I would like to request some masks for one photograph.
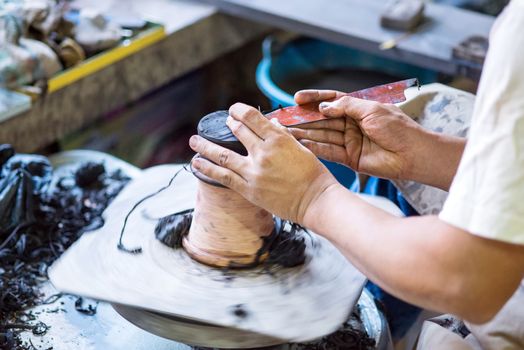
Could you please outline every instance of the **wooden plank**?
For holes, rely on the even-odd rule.
[[[48,81],[48,93],[52,93],[56,91],[67,87],[77,81],[83,78],[96,73],[98,71],[138,52],[143,50],[147,47],[153,45],[166,37],[165,28],[162,26],[156,26],[145,31],[134,38],[127,43],[123,43],[105,53],[98,54],[82,62],[75,66],[57,74]]]
[[[380,26],[380,15],[387,3],[380,0],[332,0],[328,2],[324,0],[288,0],[284,1],[270,0],[197,0],[215,6],[221,10],[230,14],[306,35],[345,45],[390,58],[449,74],[462,74],[466,68],[479,70],[480,66],[462,67],[463,63],[452,60],[452,48],[468,37],[474,35],[487,36],[494,21],[493,17],[449,6],[430,3],[426,4],[427,21],[415,34],[400,42],[396,49],[381,51],[378,46],[384,41],[399,36],[401,32],[385,29]]]

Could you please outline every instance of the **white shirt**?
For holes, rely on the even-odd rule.
[[[524,0],[513,0],[496,21],[490,35],[490,48],[485,62],[475,105],[472,123],[466,147],[457,173],[450,188],[449,195],[439,216],[443,221],[482,237],[524,245]]]

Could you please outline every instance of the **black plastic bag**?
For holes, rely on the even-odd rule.
[[[47,158],[38,155],[14,154],[12,147],[8,145],[0,145],[0,238],[6,238],[5,235],[13,230],[17,227],[23,227],[35,222],[35,212],[39,205],[38,197],[50,183],[52,174],[52,168]]]

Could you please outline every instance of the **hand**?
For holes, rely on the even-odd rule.
[[[319,111],[330,119],[303,125],[290,129],[291,133],[305,146],[321,158],[340,163],[348,166],[358,172],[380,177],[392,179],[407,179],[411,177],[417,152],[428,137],[426,131],[400,109],[393,105],[385,104],[349,97],[339,92],[327,90],[306,90],[296,93],[295,100],[299,104],[337,99],[333,102],[321,102]]]
[[[249,155],[243,156],[224,148],[195,135],[190,138],[190,147],[208,160],[200,158],[193,161],[192,166],[205,175],[236,191],[253,203],[280,217],[302,224],[307,211],[324,191],[337,183],[331,174],[313,154],[298,142],[283,126],[273,124],[256,109],[238,102],[230,108],[227,125],[247,149]]]

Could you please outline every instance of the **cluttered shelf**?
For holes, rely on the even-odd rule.
[[[141,13],[140,17],[113,18],[116,23],[109,24],[106,15],[111,9],[101,10],[97,0],[77,0],[63,13],[64,19],[72,23],[82,23],[89,20],[88,35],[84,34],[86,43],[91,44],[95,35],[92,31],[100,29],[100,37],[109,35],[108,27],[120,24],[117,34],[105,45],[92,48],[80,40],[79,35],[73,36],[76,40],[57,62],[52,62],[37,74],[33,70],[30,74],[24,73],[24,63],[20,64],[21,74],[14,76],[8,72],[0,80],[0,87],[5,88],[0,90],[0,139],[4,143],[10,143],[20,151],[31,152],[41,148],[88,124],[103,115],[138,99],[144,95],[242,45],[263,33],[266,27],[217,13],[213,7],[180,1],[160,0],[149,2],[147,7],[141,1],[132,1],[125,7],[134,9],[134,13]],[[74,6],[87,6],[97,2],[97,11],[104,13],[103,17],[80,10]],[[45,80],[45,89],[40,89],[32,83],[39,80]],[[6,15],[7,6],[3,11],[3,24],[10,17]],[[73,53],[77,61],[65,62]],[[122,4],[120,4],[114,12],[122,14]],[[12,59],[12,55],[3,55],[2,60]],[[61,38],[60,45],[66,41]]]

